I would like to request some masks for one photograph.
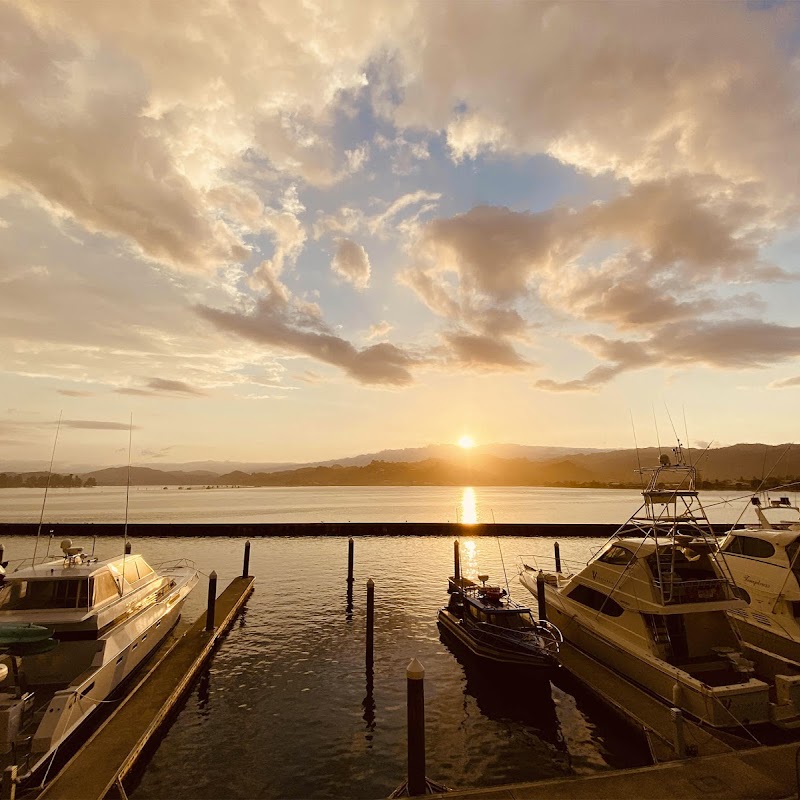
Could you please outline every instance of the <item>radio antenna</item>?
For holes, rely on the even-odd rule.
[[[47,496],[51,479],[55,452],[61,425],[63,409],[59,414],[54,442],[48,472],[45,488],[35,544],[32,562],[32,567],[35,566],[35,562],[36,558],[41,530],[43,522],[43,518]]]

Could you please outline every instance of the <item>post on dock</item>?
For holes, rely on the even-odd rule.
[[[214,570],[209,575],[207,607],[206,624],[205,631],[212,631],[215,626],[215,612],[216,596],[217,574]]]
[[[538,573],[536,580],[539,619],[543,621],[547,621],[547,617],[545,591],[545,580],[543,571],[541,569]]]
[[[374,662],[374,581],[370,577],[367,582],[367,600],[366,623],[366,666],[368,671],[372,670]]]
[[[130,555],[132,551],[132,544],[130,540],[126,540],[125,543],[124,547],[124,551],[125,555]]]
[[[2,544],[0,544],[0,562],[4,561],[3,560],[4,554],[4,545]]]
[[[456,582],[460,580],[460,550],[459,541],[457,538],[454,542],[454,579]]]
[[[245,578],[249,577],[249,572],[250,554],[251,544],[249,540],[245,542],[244,550],[243,565],[242,577]]]
[[[10,765],[4,769],[2,776],[2,785],[0,788],[0,797],[3,800],[15,800],[16,795],[17,775],[17,765]]]
[[[354,580],[353,576],[354,556],[354,540],[349,537],[348,544],[348,559],[347,582],[347,600],[348,606],[352,606],[353,592],[353,584]]]
[[[425,759],[424,669],[422,664],[414,657],[407,668],[407,719],[408,780],[407,784],[409,796],[417,796],[426,794]]]
[[[684,727],[684,719],[682,711],[679,708],[673,707],[670,710],[670,715],[675,729],[674,733],[675,737],[674,745],[675,751],[679,758],[686,758],[687,754]]]
[[[556,572],[560,574],[562,570],[561,563],[560,550],[560,546],[558,542],[554,542],[554,546],[555,568]]]

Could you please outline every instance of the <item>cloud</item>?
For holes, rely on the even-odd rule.
[[[116,393],[137,396],[207,396],[207,392],[192,386],[183,381],[158,378],[152,378],[146,384],[146,389],[131,387],[121,387],[114,390]]]
[[[447,343],[452,354],[461,366],[472,368],[495,370],[501,369],[518,370],[529,367],[530,363],[521,357],[509,343],[497,338],[454,332],[446,332],[441,335]]]
[[[94,420],[61,420],[61,427],[76,429],[99,430],[130,430],[132,426],[128,423],[122,423]],[[136,430],[140,429],[139,426],[133,425],[131,429]],[[54,422],[49,425],[55,425],[58,423]]]
[[[368,287],[370,279],[371,267],[368,255],[364,247],[349,239],[338,239],[336,252],[331,263],[331,269],[336,274],[360,290]]]
[[[74,390],[56,389],[57,393],[65,396],[72,397],[88,397],[96,395],[94,392]]]
[[[317,307],[299,302],[283,293],[274,292],[260,300],[253,311],[221,310],[200,305],[196,310],[198,314],[221,330],[230,332],[270,348],[307,356],[342,369],[348,376],[363,384],[400,386],[409,384],[413,381],[411,369],[422,362],[422,358],[392,344],[382,343],[359,349],[348,341],[333,334],[323,320]]]
[[[579,337],[578,343],[607,363],[597,366],[580,379],[565,381],[543,379],[536,382],[538,388],[553,391],[580,391],[599,388],[621,373],[653,366],[684,367],[703,365],[713,368],[735,370],[761,368],[800,357],[800,327],[785,326],[756,320],[695,321],[665,325],[650,339],[639,341],[610,340],[598,335]],[[790,380],[772,386],[794,385]]]
[[[384,337],[393,330],[392,324],[384,320],[371,326],[370,327],[365,335],[366,339],[371,340]]]
[[[796,376],[786,379],[774,381],[769,384],[769,388],[778,389],[787,388],[791,388],[795,387],[800,386],[800,376]]]

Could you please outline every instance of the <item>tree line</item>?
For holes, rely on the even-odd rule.
[[[0,473],[0,488],[44,488],[48,486],[48,473]],[[77,475],[73,474],[63,475],[54,473],[49,476],[49,487],[54,488],[66,488],[95,487],[97,483],[95,478],[89,477],[84,481]]]

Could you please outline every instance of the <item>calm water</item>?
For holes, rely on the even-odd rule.
[[[369,521],[463,522],[548,523],[623,523],[642,501],[640,493],[633,490],[605,490],[511,487],[367,487],[225,488],[131,487],[128,518],[133,522],[324,522]],[[44,521],[122,522],[125,514],[125,487],[98,487],[94,489],[53,489],[48,492]],[[38,522],[42,510],[43,489],[1,489],[0,494],[0,521]],[[712,522],[733,523],[743,514],[749,520],[749,495],[732,492],[707,492],[702,498]]]
[[[435,537],[357,538],[355,608],[345,613],[347,538],[255,538],[250,562],[257,589],[151,759],[141,769],[130,794],[138,800],[172,797],[199,798],[383,798],[406,777],[405,668],[417,656],[426,668],[427,775],[454,788],[498,785],[646,763],[647,754],[638,738],[612,721],[599,704],[559,673],[553,683],[522,672],[499,676],[477,665],[438,634],[436,610],[446,602],[446,579],[452,570],[452,539]],[[130,521],[456,520],[520,522],[622,522],[638,504],[637,492],[541,489],[355,488],[131,490]],[[461,559],[467,576],[488,571],[493,581],[504,583],[504,566],[513,596],[528,601],[517,579],[518,556],[529,562],[552,555],[552,539],[503,538],[501,555],[497,539],[469,538],[466,526]],[[224,538],[139,538],[133,546],[155,563],[181,557],[191,557],[204,575],[216,569],[221,590],[241,569],[243,541]],[[44,520],[112,521],[124,517],[124,487],[89,490],[50,491]],[[42,491],[4,490],[0,492],[0,520],[38,521]],[[368,576],[376,581],[375,668],[371,692],[364,667],[364,587]],[[563,560],[584,564],[599,540],[571,539],[561,541]],[[184,607],[187,624],[205,611],[205,577]],[[20,559],[33,553],[31,538],[5,538],[5,558]],[[710,513],[715,521],[735,521],[744,505],[739,501],[715,506]],[[117,540],[99,540],[98,556],[113,555],[121,546]]]

